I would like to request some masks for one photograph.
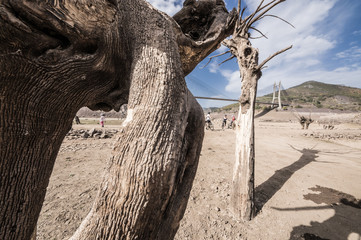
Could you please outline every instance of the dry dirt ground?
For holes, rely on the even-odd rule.
[[[175,239],[179,240],[218,239],[280,240],[287,239],[338,239],[361,240],[361,123],[361,114],[336,115],[314,114],[315,120],[340,121],[345,123],[335,125],[335,130],[324,130],[322,124],[312,123],[309,130],[301,130],[293,114],[282,112],[271,112],[261,118],[256,119],[256,203],[258,212],[255,218],[249,222],[238,221],[233,215],[229,205],[234,159],[235,137],[234,131],[230,129],[220,130],[221,115],[215,116],[215,131],[206,131],[204,142],[198,169],[186,211]],[[107,139],[65,139],[59,153],[49,185],[47,194],[38,224],[38,239],[68,239],[89,211],[111,151],[115,138]],[[89,129],[100,126],[93,125],[74,125],[74,129]],[[117,129],[118,125],[106,125],[105,129]]]

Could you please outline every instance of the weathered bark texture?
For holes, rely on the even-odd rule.
[[[241,91],[240,104],[236,129],[236,157],[233,175],[231,202],[235,215],[243,220],[251,220],[254,216],[255,212],[254,195],[254,181],[255,155],[254,132],[254,116],[257,87],[258,81],[262,75],[262,67],[271,59],[275,56],[289,49],[290,47],[280,51],[272,55],[266,59],[260,64],[258,64],[258,49],[253,48],[249,39],[251,38],[250,29],[252,29],[264,36],[260,31],[253,27],[253,24],[267,15],[266,14],[271,8],[286,0],[272,0],[265,4],[261,1],[255,12],[247,17],[243,18],[244,8],[241,12],[241,0],[238,0],[238,13],[241,15],[237,19],[235,27],[231,39],[225,40],[222,43],[229,48],[233,56],[237,57],[239,67],[241,76],[242,87]]]
[[[177,30],[177,39],[182,62],[183,70],[186,75],[192,71],[197,64],[220,46],[221,41],[231,34],[237,18],[236,10],[234,9],[228,14],[224,4],[223,0],[207,1],[190,1],[188,0],[184,2],[184,7],[173,17],[179,25],[181,29]]]
[[[255,212],[254,203],[254,176],[255,156],[254,133],[254,114],[256,98],[257,86],[258,81],[262,74],[258,66],[258,50],[253,48],[249,40],[240,35],[233,35],[232,39],[224,41],[226,46],[230,48],[233,55],[236,56],[241,74],[242,83],[241,96],[239,100],[240,104],[236,129],[236,157],[233,175],[231,199],[231,205],[234,212],[237,216],[244,220],[249,220],[253,217]]]
[[[0,239],[30,239],[34,232],[54,163],[62,140],[71,127],[72,121],[79,108],[83,106],[104,110],[119,109],[122,104],[129,103],[128,118],[123,127],[92,210],[72,239],[172,239],[184,212],[196,169],[203,137],[203,123],[202,110],[186,87],[184,78],[208,53],[216,48],[233,26],[234,13],[230,15],[221,7],[220,1],[204,0],[210,3],[205,25],[195,26],[192,31],[199,31],[200,38],[196,41],[182,32],[182,19],[198,20],[185,13],[177,15],[176,21],[165,14],[158,11],[143,0],[108,1],[104,0],[73,1],[29,1],[1,0],[0,5],[0,211]],[[195,10],[203,5],[192,3]],[[187,58],[184,54],[189,54],[198,57]]]

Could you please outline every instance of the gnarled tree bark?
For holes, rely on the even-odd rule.
[[[71,127],[72,121],[78,109],[83,106],[104,110],[119,109],[122,104],[129,103],[128,117],[123,127],[92,210],[72,239],[172,239],[184,212],[197,165],[203,137],[203,123],[202,110],[187,89],[184,78],[198,63],[219,45],[233,27],[235,12],[229,15],[220,1],[186,1],[185,8],[195,9],[192,17],[188,11],[180,13],[173,19],[155,9],[144,0],[100,1],[28,1],[2,0],[0,4],[0,214],[0,239],[30,239],[34,231],[54,163],[62,140]],[[197,15],[206,17],[205,24],[194,24],[190,30],[184,27],[190,23],[198,21]],[[204,12],[205,3],[211,11]],[[194,38],[194,31],[199,33],[198,38]]]

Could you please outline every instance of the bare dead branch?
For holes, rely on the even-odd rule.
[[[239,16],[241,9],[241,0],[238,0],[238,3],[237,12]]]
[[[260,8],[259,11],[261,11],[265,8],[272,4],[276,1],[277,1],[279,0],[274,0],[270,2]]]
[[[219,64],[218,63],[219,66],[226,62],[231,60],[237,56],[232,55],[232,56],[227,59],[223,61]]]
[[[227,51],[220,54],[209,57],[210,59],[214,59],[213,58],[221,56],[231,52],[230,50]]]
[[[240,19],[242,19],[244,13],[247,8],[248,7],[244,7],[241,13]]]
[[[266,37],[264,38],[268,39],[266,35],[264,34],[259,30],[253,27],[250,27],[250,29],[252,29],[256,31],[262,35],[262,37]]]
[[[295,26],[291,24],[291,23],[280,17],[275,15],[267,14],[263,16],[258,20],[264,19],[262,18],[267,17],[272,17],[277,18],[283,21],[288,24],[294,28],[295,28]]]
[[[209,57],[209,61],[202,67],[200,68],[203,69],[204,68],[210,63],[213,58],[221,56],[231,52],[230,50],[227,51],[220,54]]]
[[[258,7],[255,12],[244,19],[245,22],[251,19],[260,11],[274,2],[278,0],[274,0],[270,2],[264,6],[260,8]]]
[[[248,23],[247,22],[251,21],[256,14],[258,12],[253,12],[253,13],[245,18],[244,21],[244,22]],[[247,23],[246,27],[248,25]]]
[[[238,0],[237,15],[237,19],[235,27],[236,30],[241,24],[241,18],[238,16],[240,16],[241,6],[241,0]]]
[[[258,12],[260,8],[261,8],[264,1],[265,0],[262,0],[258,6],[255,12]]]
[[[269,61],[276,56],[292,48],[292,45],[279,51],[270,56],[266,59],[259,65],[258,66],[257,68],[260,69]]]
[[[251,26],[256,22],[264,15],[274,7],[281,3],[285,1],[286,0],[275,0],[270,3],[274,3],[271,5],[262,12],[256,17],[249,20],[247,24],[248,29]]]
[[[263,38],[263,36],[253,37],[250,36],[249,39],[258,39]]]

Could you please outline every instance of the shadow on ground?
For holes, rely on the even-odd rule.
[[[318,186],[309,189],[318,193],[312,193],[304,195],[304,199],[312,201],[317,204],[327,204],[322,206],[291,208],[273,208],[280,211],[315,211],[325,209],[333,209],[335,213],[332,217],[322,222],[311,221],[309,226],[302,225],[294,227],[289,240],[297,240],[301,239],[308,240],[331,240],[335,239],[346,240],[359,240],[361,237],[361,200],[357,200],[354,196],[329,188]]]
[[[306,149],[298,150],[290,145],[293,149],[302,153],[301,157],[295,162],[288,166],[276,171],[270,178],[255,188],[255,196],[256,214],[260,212],[263,207],[282,187],[292,176],[295,172],[301,169],[310,163],[316,161],[317,155],[319,152],[318,150],[310,149]]]

